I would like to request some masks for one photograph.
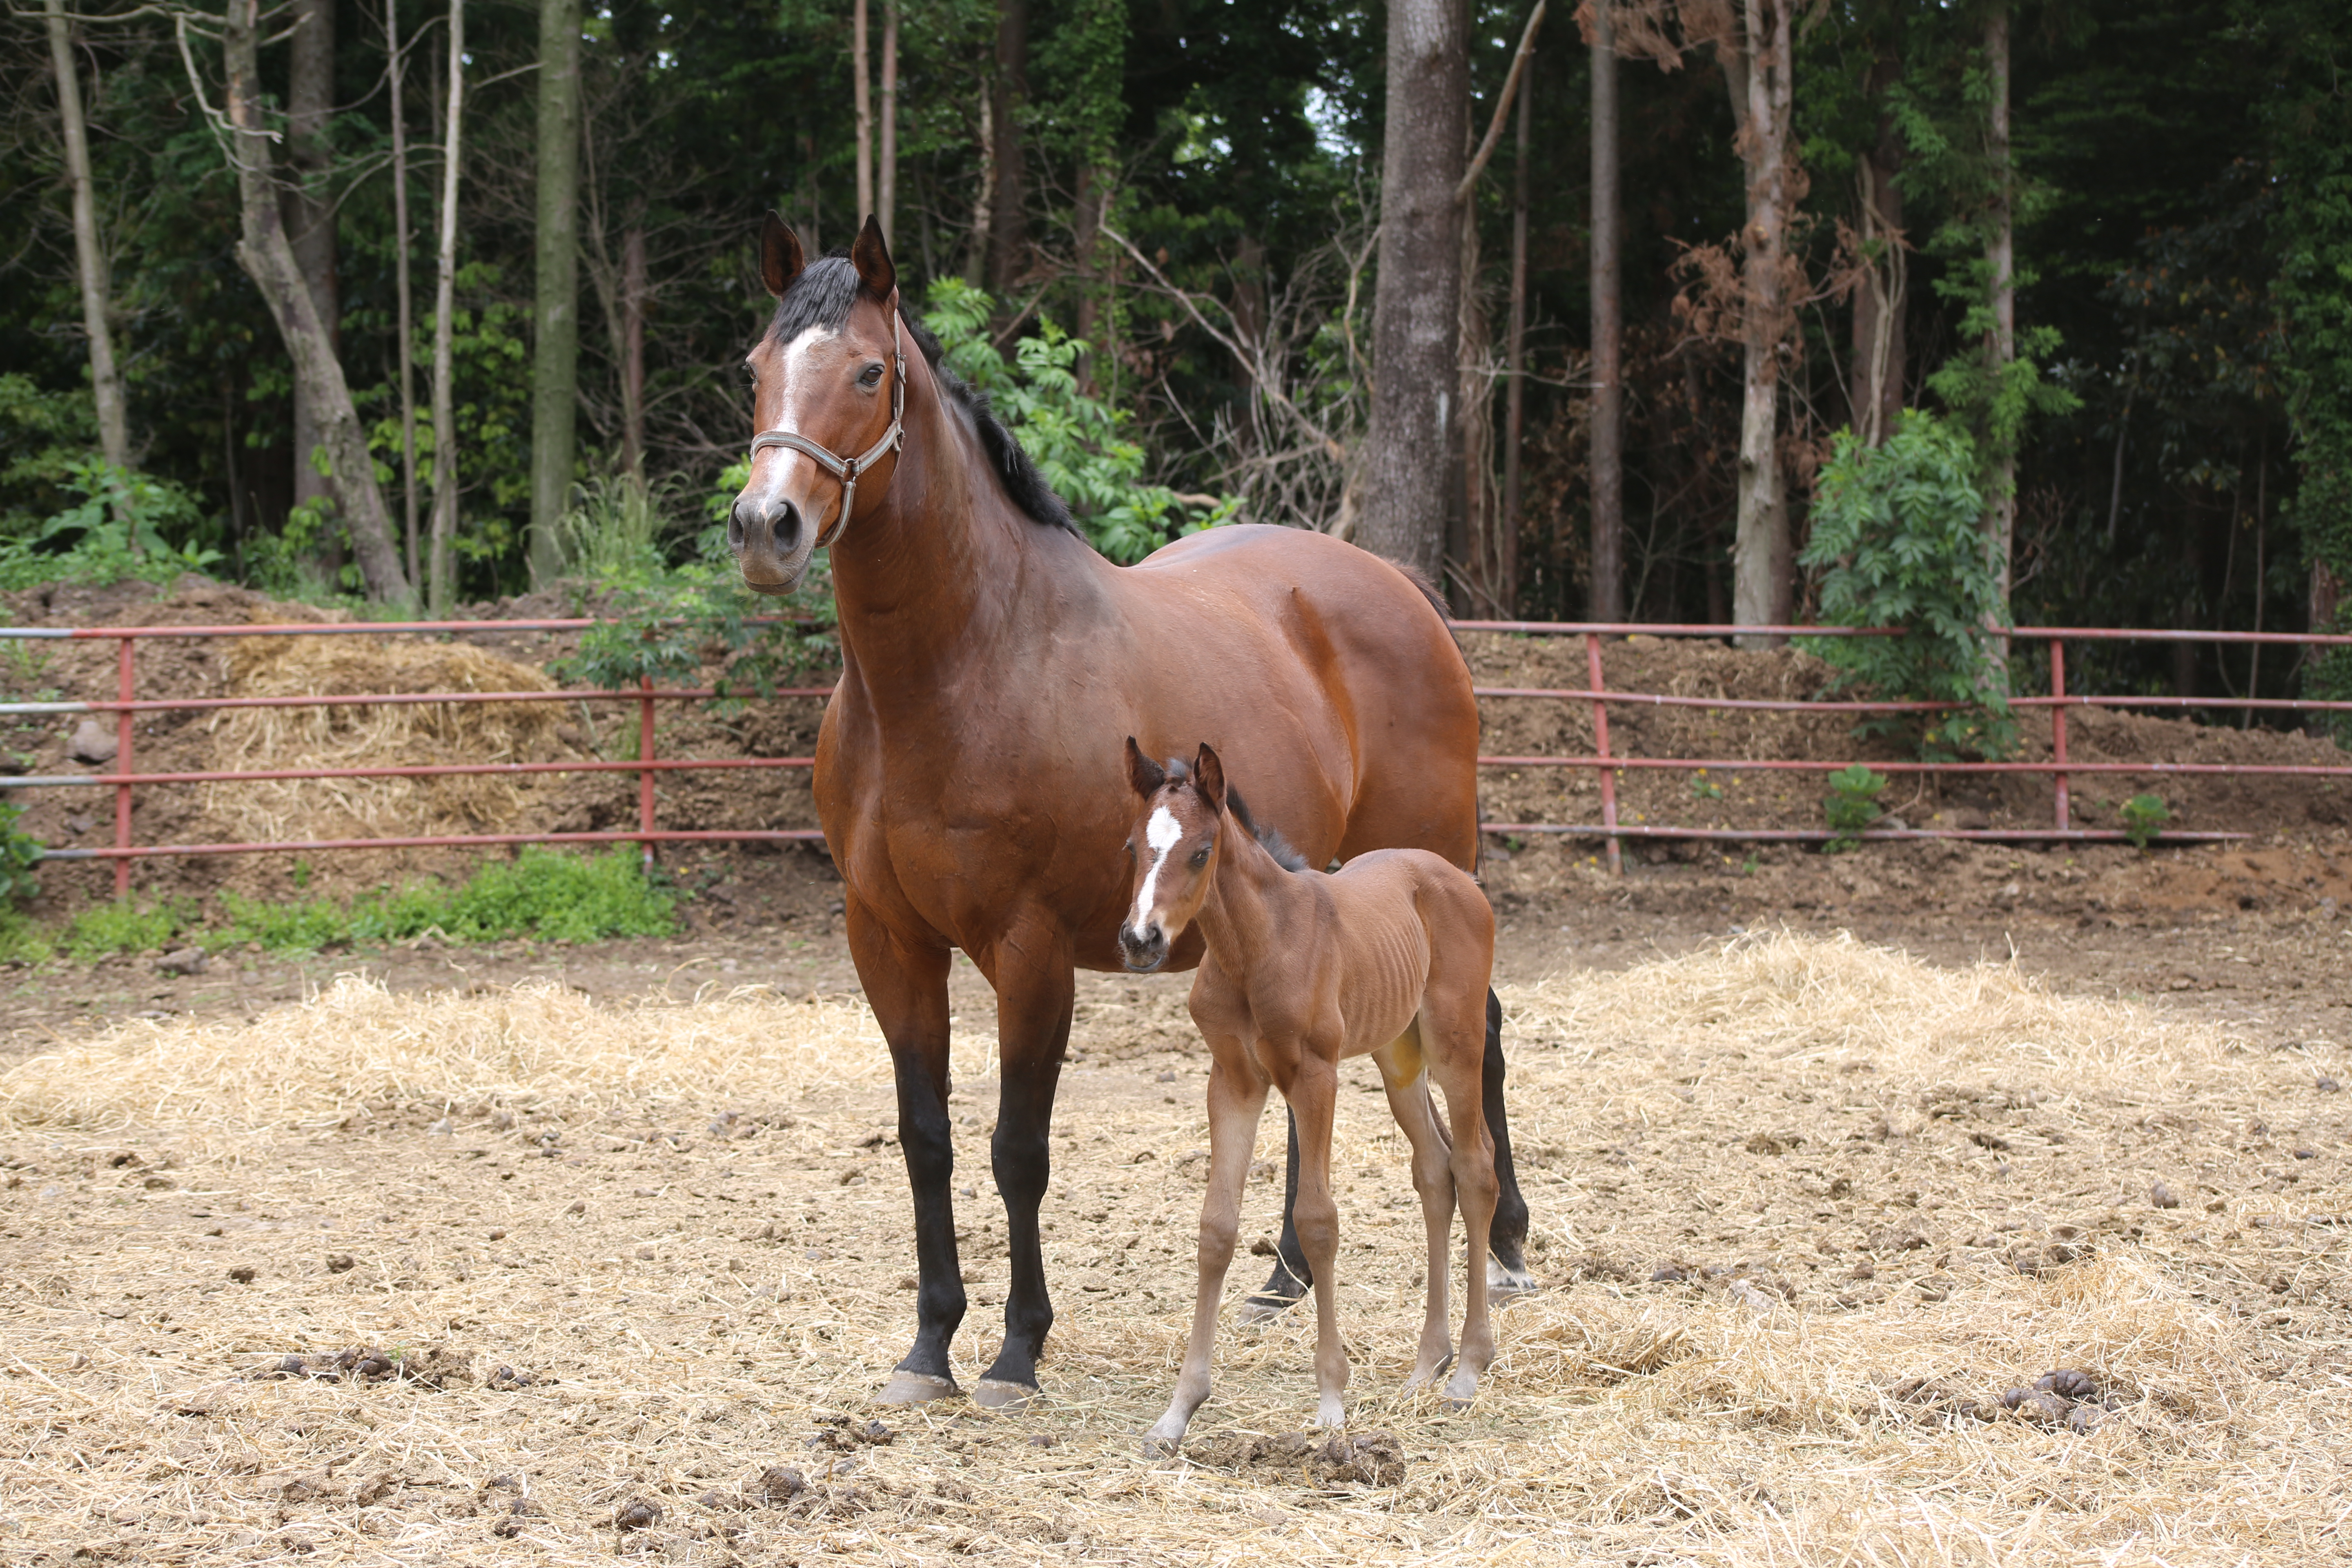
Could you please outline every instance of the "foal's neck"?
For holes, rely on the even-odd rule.
[[[1289,871],[1240,823],[1228,815],[1220,837],[1210,889],[1197,919],[1206,945],[1228,972],[1236,975],[1247,973],[1266,953],[1282,949],[1286,936],[1311,900],[1305,875]]]

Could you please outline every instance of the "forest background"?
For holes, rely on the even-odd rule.
[[[865,212],[880,216],[913,299],[966,374],[988,387],[1107,553],[1132,560],[1178,531],[1230,518],[1331,529],[1439,572],[1462,614],[1727,623],[1914,614],[1920,581],[1959,585],[1927,609],[1976,622],[2292,630],[2336,625],[2352,552],[2352,12],[2331,0],[1590,0],[1580,9],[1470,0],[778,0],[768,6],[399,0],[47,5],[0,17],[0,584],[202,569],[285,595],[439,609],[566,579],[716,591],[714,533],[749,434],[742,353],[770,311],[752,265],[757,218],[772,205],[818,250],[844,248]],[[2328,665],[2183,643],[2087,672],[2110,688],[2276,697],[2351,685]],[[1858,603],[1855,573],[1892,567]]]

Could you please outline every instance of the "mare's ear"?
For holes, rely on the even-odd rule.
[[[1126,742],[1126,752],[1130,784],[1139,795],[1149,798],[1158,793],[1166,784],[1166,772],[1141,752],[1133,737],[1129,735]]]
[[[850,259],[860,279],[865,292],[878,300],[887,300],[897,286],[895,268],[877,217],[869,214],[851,249]]]
[[[802,244],[793,231],[772,208],[765,216],[760,239],[760,270],[762,282],[771,295],[780,300],[805,267]]]
[[[1221,761],[1212,747],[1204,742],[1199,746],[1194,767],[1195,786],[1214,810],[1223,813],[1226,800],[1226,784]]]

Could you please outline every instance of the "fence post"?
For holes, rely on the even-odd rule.
[[[655,749],[655,700],[651,695],[653,685],[650,675],[641,676],[640,721],[639,751],[641,763],[653,761]],[[639,825],[641,832],[651,835],[655,825],[655,771],[648,768],[640,770],[639,798]],[[655,842],[648,837],[641,841],[642,864],[649,869],[655,861]]]
[[[133,771],[133,714],[127,705],[117,710],[117,752],[114,764],[116,773],[127,775]],[[127,783],[116,785],[114,844],[118,849],[129,848],[132,835],[132,787]],[[135,639],[126,637],[119,640],[118,700],[126,705],[133,700],[135,687]],[[126,898],[130,890],[131,861],[128,857],[118,857],[114,866],[115,897]]]
[[[2065,696],[2064,645],[2062,639],[2053,637],[2050,647],[2050,659],[2053,697],[2061,700],[2053,709],[2053,758],[2059,771],[2053,773],[2054,826],[2062,832],[2070,830],[2070,788],[2068,775],[2063,770],[2068,761],[2067,715],[2063,701]]]
[[[1587,632],[1585,638],[1587,646],[1590,686],[1594,694],[1593,717],[1596,755],[1601,760],[1598,769],[1603,824],[1608,832],[1605,840],[1606,861],[1611,875],[1622,875],[1622,843],[1615,831],[1618,826],[1614,774],[1607,763],[1610,757],[1606,703],[1601,694],[1605,691],[1600,635]]]

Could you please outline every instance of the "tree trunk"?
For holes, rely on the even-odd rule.
[[[1010,293],[1028,268],[1025,229],[1025,164],[1018,118],[1026,101],[1027,24],[1028,0],[999,0],[991,113],[992,132],[992,208],[989,228],[986,272],[988,287],[1001,297]]]
[[[623,242],[622,277],[623,352],[622,359],[623,459],[625,470],[642,485],[645,478],[645,344],[647,286],[645,232],[641,220],[625,230]]]
[[[110,317],[110,288],[107,260],[100,239],[83,106],[68,24],[61,0],[47,0],[47,28],[66,158],[72,195],[72,219],[80,292],[101,452],[108,464],[127,468],[130,461],[124,388],[114,355]]]
[[[1365,547],[1436,579],[1445,523],[1460,288],[1460,209],[1454,193],[1464,170],[1468,91],[1465,16],[1456,0],[1391,0],[1386,53],[1388,79],[1375,307],[1372,410],[1365,445],[1366,498],[1352,537]]]
[[[855,154],[857,214],[856,222],[862,226],[865,217],[874,213],[874,146],[868,34],[868,0],[853,0],[853,100],[856,141]]]
[[[322,417],[318,434],[340,488],[343,510],[368,596],[374,601],[405,601],[411,597],[365,440],[343,374],[290,247],[272,182],[269,129],[261,102],[257,61],[258,0],[228,0],[223,35],[227,108],[242,213],[237,258],[268,306],[292,360],[295,377]]]
[[[886,244],[895,243],[895,216],[897,184],[897,87],[899,26],[899,0],[885,0],[880,87],[879,160],[877,211]]]
[[[422,580],[420,546],[415,405],[414,387],[413,320],[414,305],[404,100],[405,62],[398,29],[398,0],[384,0],[389,76],[389,102],[395,236],[394,239],[398,377],[403,437],[403,507],[406,574],[412,584]]]
[[[440,213],[431,415],[435,435],[434,498],[428,575],[430,612],[436,618],[446,617],[453,603],[455,584],[454,541],[458,517],[458,485],[454,407],[454,285],[457,243],[458,198],[464,81],[464,0],[449,0],[446,85],[443,147],[444,174]],[[551,552],[553,534],[534,529],[534,553],[542,536]]]
[[[1990,87],[1988,154],[1992,172],[1993,194],[1987,249],[1993,324],[1986,351],[1990,384],[1998,389],[2015,356],[2015,328],[2010,134],[2010,31],[2007,6],[1997,4],[1986,18],[1985,47]],[[2015,440],[1993,435],[1993,461],[1984,526],[1986,553],[1996,578],[2000,616],[2009,616],[2015,510]]]
[[[1518,605],[1524,421],[1528,221],[1530,198],[1531,123],[1534,79],[1532,63],[1521,85],[1516,128],[1511,262],[1506,363],[1507,374],[1503,490],[1498,531],[1500,577],[1499,595],[1505,617],[1517,616]]]
[[[1894,427],[1903,406],[1906,379],[1905,327],[1907,268],[1903,234],[1904,203],[1895,177],[1902,169],[1904,148],[1890,112],[1878,121],[1875,142],[1857,158],[1857,204],[1861,240],[1876,253],[1853,297],[1850,422],[1859,440],[1871,447],[1882,445]],[[1881,45],[1869,77],[1866,89],[1874,98],[1883,98],[1899,76],[1900,61],[1892,45]]]
[[[978,138],[981,147],[981,181],[974,203],[964,269],[964,281],[976,287],[985,283],[991,250],[996,172],[996,147],[993,133],[995,91],[992,82],[981,97]]]
[[[1732,613],[1736,626],[1784,625],[1790,613],[1791,553],[1783,479],[1776,450],[1780,351],[1791,322],[1785,268],[1791,164],[1792,53],[1791,0],[1743,0],[1743,37],[1717,45],[1739,122],[1738,143],[1745,164],[1747,223],[1743,231],[1743,398],[1738,468]],[[1762,635],[1738,639],[1743,647],[1776,647],[1780,638]]]
[[[562,569],[556,530],[569,502],[575,463],[578,385],[578,300],[581,0],[541,0],[536,165],[536,312],[533,377],[530,571],[534,584],[551,580]],[[456,148],[457,119],[453,97],[449,146]],[[458,72],[452,68],[452,94],[457,92]],[[454,155],[449,187],[455,206]]]
[[[331,131],[334,104],[335,0],[294,0],[285,141],[294,182],[282,199],[283,220],[293,253],[332,353],[341,353],[336,212],[326,187],[332,163]],[[298,507],[334,496],[333,488],[319,471],[313,456],[320,443],[321,411],[299,380],[293,396],[295,463],[294,495]],[[341,564],[340,546],[330,542],[321,547],[321,558],[331,573]]]
[[[1593,395],[1589,447],[1592,510],[1588,615],[1593,621],[1624,621],[1623,573],[1622,383],[1619,220],[1618,73],[1611,0],[1593,0],[1591,46],[1591,150],[1590,324]]]

